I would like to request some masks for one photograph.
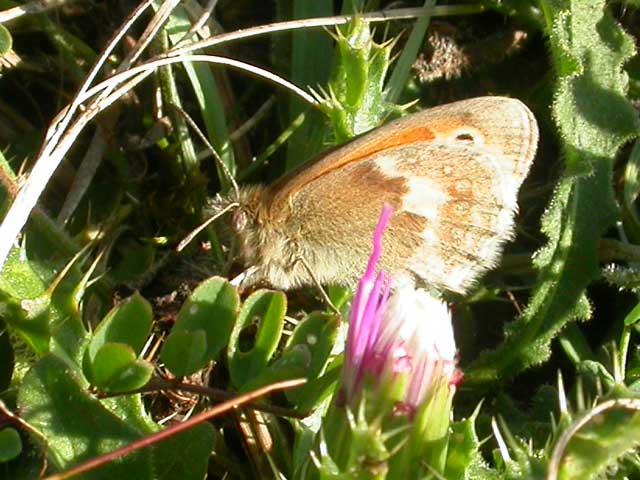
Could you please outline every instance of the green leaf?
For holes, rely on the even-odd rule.
[[[88,336],[77,306],[83,298],[75,294],[84,291],[81,287],[85,282],[80,279],[80,269],[75,263],[80,254],[75,255],[65,266],[57,270],[40,258],[66,256],[72,245],[52,244],[50,240],[56,237],[51,220],[46,220],[44,230],[39,228],[30,235],[30,227],[26,233],[26,242],[12,249],[0,275],[0,311],[10,329],[24,339],[29,346],[39,355],[53,350],[74,359],[80,359],[85,349],[85,342]],[[8,166],[4,165],[5,173],[11,176]],[[0,154],[0,164],[4,163],[4,159]],[[39,214],[34,218],[46,218]],[[59,264],[60,259],[56,258],[55,264]]]
[[[285,352],[270,365],[259,370],[257,374],[249,378],[241,386],[240,391],[245,392],[253,390],[265,385],[289,379],[302,378],[306,376],[306,368],[310,363],[310,358],[309,353],[306,349],[300,348],[294,348]]]
[[[141,387],[148,382],[153,371],[153,366],[147,362],[136,359],[136,355],[130,346],[122,343],[106,343],[100,348],[96,354],[92,364],[93,382],[97,387],[106,392],[121,392],[133,390]]]
[[[0,24],[0,58],[4,57],[9,51],[12,47],[12,37],[9,31],[4,26]]]
[[[340,324],[340,318],[333,314],[329,314],[321,312],[313,312],[297,324],[288,342],[284,351],[301,346],[309,351],[311,361],[308,367],[308,377],[310,380],[315,378],[323,371],[335,342],[337,331]]]
[[[46,291],[44,283],[35,268],[34,264],[27,259],[26,251],[21,247],[12,249],[0,275],[0,315],[10,329],[20,336],[37,354],[45,354],[49,349],[51,311],[50,310],[51,300]]]
[[[638,303],[631,311],[630,313],[625,316],[624,323],[625,326],[629,326],[634,325],[639,319],[640,321],[640,303]]]
[[[353,289],[349,287],[337,285],[329,285],[327,288],[327,293],[331,301],[338,311],[342,311],[343,308],[352,297],[353,295]]]
[[[626,98],[628,77],[622,66],[635,54],[634,41],[624,32],[607,11],[605,0],[573,0],[564,8],[556,6],[556,2],[544,1],[552,49],[559,76],[553,111],[566,151],[565,160],[569,173],[588,172],[595,161],[612,158],[622,144],[637,135],[640,127],[635,110]]]
[[[188,480],[201,480],[207,477],[209,469],[209,459],[213,450],[214,444],[215,431],[210,424],[204,422],[186,431],[171,437],[154,446],[154,479],[165,480],[183,479]],[[187,451],[189,454],[180,454]]]
[[[94,333],[85,354],[83,362],[84,373],[91,382],[95,382],[93,367],[97,353],[106,343],[120,343],[130,347],[134,354],[139,354],[150,332],[152,324],[152,310],[149,302],[136,292],[111,310],[99,324]]]
[[[282,332],[284,316],[286,312],[286,296],[281,292],[265,290],[258,290],[250,295],[245,301],[239,314],[228,345],[228,358],[231,380],[237,387],[241,387],[251,379],[258,376],[266,367],[278,344]],[[245,329],[258,323],[258,328],[253,345],[249,348],[243,348],[241,335]]]
[[[542,2],[548,26],[551,47],[559,77],[553,112],[561,134],[567,170],[560,182],[542,219],[542,229],[549,239],[547,245],[537,253],[534,262],[539,271],[538,283],[527,308],[521,318],[509,325],[504,343],[494,351],[482,354],[465,376],[467,385],[507,379],[523,369],[545,361],[550,353],[550,342],[567,323],[574,320],[590,318],[590,307],[584,293],[587,286],[600,276],[597,253],[601,236],[614,222],[618,215],[612,187],[612,172],[613,158],[622,144],[640,131],[637,115],[625,97],[627,82],[622,66],[634,53],[633,43],[606,11],[604,0],[592,1],[577,0],[569,2]]]
[[[2,270],[0,277],[0,289],[9,295],[16,298],[36,298],[45,293],[46,287],[34,264],[28,260],[26,251],[22,248],[13,248]]]
[[[544,18],[537,0],[482,0],[481,3],[505,15],[515,17],[518,22],[526,23],[538,30],[544,26]]]
[[[340,355],[333,358],[321,376],[296,389],[292,390],[293,394],[287,396],[290,401],[294,403],[297,409],[304,412],[312,411],[316,408],[330,396],[335,394],[342,371],[343,357]]]
[[[181,331],[173,332],[169,335],[164,344],[161,353],[161,359],[169,370],[177,377],[183,377],[191,374],[205,367],[208,362],[206,355],[207,343],[207,336],[205,330],[197,330],[192,332],[186,331]]]
[[[202,331],[206,333],[206,352],[201,361],[207,362],[216,358],[221,350],[226,346],[237,315],[239,300],[238,292],[229,283],[226,279],[219,277],[212,277],[199,285],[190,296],[179,311],[171,333],[169,337],[180,332],[195,332]]]
[[[59,469],[64,469],[130,443],[139,437],[136,430],[104,408],[100,402],[81,388],[81,381],[74,370],[65,363],[51,354],[42,358],[26,375],[18,396],[18,403],[23,418],[46,437],[50,464]],[[95,478],[149,478],[151,470],[151,451],[142,451],[124,457],[121,461],[110,464],[100,469],[101,475],[91,476]]]
[[[620,399],[620,403],[594,415],[590,410],[574,422],[582,422],[585,417],[591,419],[576,434],[572,436],[564,452],[557,477],[561,480],[584,478],[594,478],[605,473],[608,466],[616,464],[620,456],[636,448],[640,437],[640,413],[637,406],[633,409],[627,410],[626,399]]]
[[[481,464],[482,458],[479,449],[481,444],[475,431],[475,424],[479,408],[478,408],[471,417],[451,424],[451,433],[449,436],[449,441],[446,464],[444,475],[445,478],[470,478],[464,474],[470,470],[469,469],[472,464]]]
[[[139,353],[144,345],[150,332],[152,321],[152,311],[151,306],[148,301],[137,292],[136,292],[116,306],[109,312],[99,324],[92,338],[90,346],[90,350],[94,352],[107,342],[116,342],[123,343],[130,346],[134,352]]]
[[[17,457],[22,451],[22,441],[18,432],[14,428],[6,427],[0,431],[0,462],[7,462]]]
[[[286,346],[283,355],[288,351],[295,349],[301,349],[305,351],[308,359],[304,372],[309,383],[294,389],[289,389],[285,393],[290,402],[297,404],[304,404],[310,409],[314,407],[307,404],[314,399],[319,402],[322,398],[321,394],[327,385],[320,386],[315,381],[324,371],[334,344],[341,319],[335,315],[318,312],[313,312],[297,325]]]
[[[81,387],[82,380],[74,369],[55,355],[47,355],[37,362],[26,376],[18,394],[18,405],[23,417],[48,440],[46,445],[49,463],[54,469],[63,470],[126,445],[148,433],[148,428],[138,429],[144,422],[134,418],[120,418]],[[210,425],[204,424],[184,433],[130,454],[83,475],[87,479],[133,478],[142,480],[180,478],[197,480],[204,478],[213,441],[213,432]],[[190,455],[175,455],[181,451],[188,451]],[[34,441],[39,442],[40,437],[33,437]]]

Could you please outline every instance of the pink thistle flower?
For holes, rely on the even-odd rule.
[[[345,349],[344,376],[345,395],[347,399],[351,399],[360,388],[367,365],[372,366],[373,347],[376,341],[381,325],[382,315],[389,296],[391,283],[385,272],[381,271],[376,275],[375,269],[382,251],[382,236],[393,209],[387,204],[385,204],[378,224],[374,232],[373,241],[373,249],[365,272],[359,281],[358,286],[352,303],[349,327]]]
[[[382,392],[390,392],[398,381],[402,382],[401,397],[397,398],[396,413],[408,413],[412,415],[436,387],[444,382],[454,387],[461,377],[455,362],[456,349],[448,306],[425,290],[408,287],[397,288],[391,295],[392,279],[383,271],[376,273],[376,268],[382,249],[382,236],[392,212],[391,207],[385,204],[373,238],[373,250],[365,272],[358,284],[351,310],[343,370],[343,386],[340,399],[349,403],[357,398],[362,389],[365,378],[371,377]]]
[[[456,349],[450,313],[446,304],[424,290],[405,287],[395,291],[389,300],[382,318],[381,327],[375,347],[382,361],[387,363],[382,367],[393,372],[405,372],[408,376],[408,383],[403,400],[404,410],[415,411],[442,381],[453,387],[461,380],[461,374],[456,367]]]

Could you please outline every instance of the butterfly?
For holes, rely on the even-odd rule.
[[[436,289],[464,293],[482,273],[496,265],[504,243],[513,236],[518,191],[534,159],[539,135],[535,116],[520,100],[502,97],[479,97],[427,109],[390,122],[324,154],[294,170],[272,184],[243,186],[233,195],[218,202],[218,209],[233,202],[239,205],[232,215],[232,229],[238,241],[240,257],[250,272],[243,284],[267,283],[276,288],[287,289],[313,284],[355,284],[367,264],[372,236],[384,202],[395,210],[384,235],[380,265],[393,279],[395,285],[426,285]]]

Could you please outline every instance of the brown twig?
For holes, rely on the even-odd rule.
[[[66,471],[46,478],[46,480],[63,480],[87,472],[116,459],[152,445],[193,427],[225,412],[251,402],[258,398],[275,391],[296,387],[305,383],[307,379],[294,379],[273,383],[224,402],[182,423],[177,424],[163,430],[142,438],[113,451],[90,460]]]
[[[187,383],[177,380],[171,380],[159,377],[155,377],[144,386],[139,389],[131,391],[113,394],[101,394],[98,398],[108,398],[118,396],[145,393],[152,393],[164,390],[188,392],[206,396],[212,399],[226,401],[234,398],[234,394],[223,390],[196,384]],[[305,413],[298,413],[287,408],[253,402],[249,402],[245,405],[252,409],[274,414],[279,416],[291,418],[304,418],[309,414]]]

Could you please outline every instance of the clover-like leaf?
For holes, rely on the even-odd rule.
[[[236,318],[239,302],[239,297],[235,288],[225,279],[221,277],[213,277],[206,280],[199,285],[185,302],[179,312],[167,342],[174,342],[169,338],[179,332],[206,332],[206,350],[200,361],[202,365],[207,362],[216,358],[221,350],[226,346]]]
[[[207,346],[207,336],[204,330],[188,331],[184,330],[175,332],[168,336],[163,346],[161,353],[161,359],[165,365],[175,376],[180,377],[189,375],[205,367],[208,362],[206,354]]]
[[[315,399],[319,401],[322,397],[322,390],[326,389],[327,385],[316,381],[324,371],[336,338],[337,331],[340,323],[339,316],[318,312],[313,312],[300,322],[296,327],[288,342],[283,354],[292,349],[302,349],[307,352],[308,364],[304,366],[304,373],[308,383],[294,389],[287,390],[285,394],[290,401],[295,404],[302,404]],[[310,410],[314,405],[305,405]]]
[[[233,382],[237,387],[241,387],[251,379],[257,376],[265,369],[279,342],[282,331],[284,316],[286,312],[286,296],[281,292],[265,290],[258,290],[249,296],[243,304],[229,342],[228,351],[228,358],[230,375]],[[257,325],[257,331],[253,345],[249,347],[241,345],[243,341],[242,335],[243,331],[253,325]]]
[[[133,390],[141,387],[147,383],[153,371],[153,366],[147,362],[138,359],[135,353],[130,346],[122,343],[106,343],[99,349],[94,358],[92,364],[93,377],[92,381],[97,387],[106,392],[119,392]]]
[[[129,347],[135,356],[140,352],[149,334],[152,323],[152,311],[149,302],[136,292],[111,310],[100,323],[92,337],[84,356],[83,363],[84,373],[91,382],[95,383],[95,373],[93,367],[96,355],[106,343],[118,343]]]

